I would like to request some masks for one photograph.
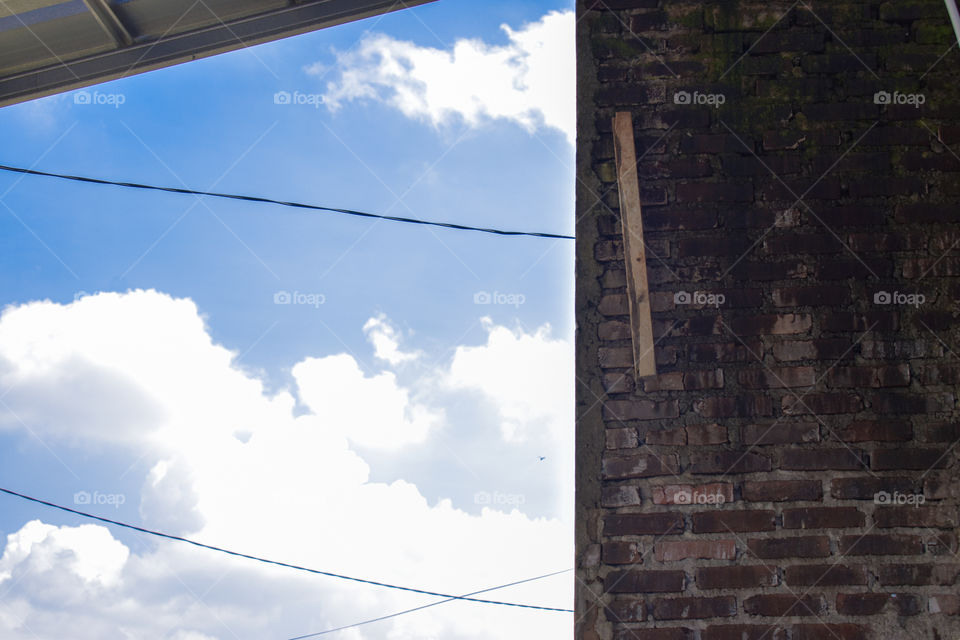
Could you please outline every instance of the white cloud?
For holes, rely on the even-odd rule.
[[[523,440],[531,435],[531,430],[538,428],[563,429],[567,423],[565,417],[573,414],[573,355],[568,343],[550,337],[550,326],[542,327],[530,334],[494,325],[489,318],[484,318],[484,324],[488,332],[487,344],[475,347],[458,347],[446,381],[451,387],[475,390],[487,396],[499,410],[503,421],[501,425],[503,436],[509,440]],[[531,375],[531,367],[514,367],[516,361],[535,364],[536,375]]]
[[[356,444],[369,447],[394,448],[423,441],[429,431],[441,418],[440,413],[410,402],[408,391],[398,386],[394,373],[387,371],[368,378],[363,373],[354,358],[345,354],[321,358],[308,358],[294,367],[293,373],[298,385],[300,398],[327,428],[335,430]]]
[[[561,131],[572,145],[575,139],[575,17],[572,11],[552,12],[516,30],[507,25],[500,26],[510,41],[505,45],[490,45],[478,39],[458,39],[449,50],[426,47],[378,34],[368,36],[352,51],[337,54],[338,78],[326,85],[325,102],[333,111],[353,100],[379,100],[395,107],[408,117],[424,120],[439,128],[449,125],[456,117],[473,128],[493,119],[508,119],[532,133],[543,126]],[[327,67],[318,64],[307,68],[313,75],[326,75]]]
[[[64,306],[47,301],[7,308],[0,318],[0,379],[10,411],[0,405],[0,425],[22,432],[27,428],[10,414],[29,417],[29,427],[56,450],[84,454],[117,442],[116,459],[124,463],[142,455],[148,472],[100,489],[125,492],[150,526],[244,552],[349,575],[461,593],[564,568],[572,560],[572,522],[569,517],[532,518],[521,510],[485,510],[473,515],[447,498],[430,504],[416,485],[402,479],[373,483],[369,464],[350,446],[352,442],[396,453],[429,440],[444,427],[447,407],[428,400],[430,390],[404,386],[390,369],[366,376],[352,357],[343,354],[306,358],[294,367],[295,392],[309,411],[296,416],[294,391],[267,396],[260,381],[232,365],[233,353],[212,342],[195,304],[152,291],[102,293]],[[147,637],[171,640],[289,637],[424,604],[428,598],[292,572],[173,543],[137,537],[121,543],[103,526],[57,527],[36,521],[9,535],[0,564],[0,636],[17,640],[36,637]],[[503,402],[504,418],[519,423],[528,418],[559,434],[558,450],[572,446],[572,412],[563,416],[534,380],[558,379],[550,367],[567,366],[553,351],[571,345],[550,338],[545,328],[528,334],[487,323],[487,345],[459,349],[452,366],[423,371],[426,382],[450,378],[452,388],[479,391],[490,401]],[[570,638],[573,619],[568,615],[453,603],[342,634],[345,638],[387,640],[434,638],[473,640],[521,636]],[[572,577],[556,578],[486,595],[494,598],[569,607]],[[486,378],[507,371],[533,395],[526,406],[520,394]],[[89,373],[98,383],[83,387]],[[381,317],[370,327],[389,326]],[[114,403],[124,411],[103,410]],[[68,487],[65,496],[85,487]]]
[[[400,350],[400,337],[397,330],[389,322],[384,313],[369,319],[365,324],[363,329],[375,350],[375,356],[393,365],[415,360],[422,354],[418,352],[404,352]]]
[[[16,578],[15,571],[24,570],[33,574],[33,579],[40,575],[56,572],[62,574],[72,574],[86,583],[98,583],[102,585],[112,585],[118,583],[120,570],[126,562],[129,552],[125,546],[114,539],[105,528],[94,525],[59,528],[34,520],[25,524],[18,532],[8,535],[3,555],[0,559],[0,580]]]

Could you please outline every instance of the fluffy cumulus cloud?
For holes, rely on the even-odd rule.
[[[545,428],[562,448],[570,449],[572,425],[565,390],[545,389],[552,368],[569,366],[570,344],[551,337],[546,327],[529,333],[487,323],[487,344],[459,348],[451,363],[420,372],[410,384],[390,366],[410,364],[387,317],[377,316],[365,328],[385,369],[365,373],[351,356],[314,354],[293,366],[294,388],[269,395],[261,381],[234,365],[234,353],[213,342],[195,304],[152,291],[96,294],[64,306],[46,301],[7,308],[0,319],[0,384],[6,391],[0,411],[5,437],[29,433],[59,452],[108,451],[121,460],[143,459],[145,472],[115,481],[150,526],[219,546],[334,572],[461,594],[567,567],[573,559],[569,514],[532,518],[521,509],[492,505],[476,511],[445,497],[429,502],[416,485],[399,477],[389,482],[372,482],[370,465],[354,447],[361,445],[399,455],[447,429],[443,399],[461,393],[491,404],[502,419],[503,447],[519,446],[526,428]],[[6,638],[69,637],[81,640],[106,637],[202,640],[291,637],[422,605],[434,599],[270,567],[176,543],[124,536],[97,524],[54,526],[40,512],[7,535],[0,564],[0,636]],[[444,638],[471,640],[516,637],[571,637],[572,616],[451,602],[425,611],[330,636],[358,640]],[[573,576],[569,575],[487,594],[496,599],[570,606]]]
[[[479,39],[460,39],[447,49],[431,48],[379,34],[367,36],[355,49],[337,55],[336,76],[326,86],[325,103],[334,110],[353,100],[376,100],[392,105],[408,117],[424,120],[441,129],[458,119],[470,126],[478,126],[496,118],[511,121],[532,132],[544,127],[560,130],[572,145],[575,139],[575,19],[572,11],[549,12],[539,20],[517,29],[502,25],[509,42],[504,45],[490,45]],[[330,72],[326,66],[314,65],[307,70],[317,75],[326,75]]]

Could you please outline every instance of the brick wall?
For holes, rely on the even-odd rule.
[[[619,640],[960,640],[960,558],[958,554],[960,326],[960,54],[942,0],[705,3],[675,0],[578,0],[577,484],[577,639]],[[614,112],[633,112],[659,373],[656,378],[634,380],[611,127]]]

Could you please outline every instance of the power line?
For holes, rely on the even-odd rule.
[[[234,556],[314,574],[387,588],[457,600],[548,611],[573,612],[569,609],[556,608],[480,599],[464,596],[460,596],[402,586],[343,575],[282,562],[242,553],[202,543],[189,539],[148,529],[95,515],[36,498],[1,487],[0,492],[42,505],[91,519],[162,538],[186,543],[198,547]]]
[[[93,184],[114,186],[199,196],[208,196],[221,198],[278,205],[288,207],[337,213],[368,218],[381,219],[390,221],[447,228],[456,230],[473,231],[505,236],[521,236],[560,239],[575,239],[574,236],[540,232],[513,231],[464,225],[454,223],[431,221],[412,218],[385,215],[340,208],[321,206],[289,201],[284,201],[263,197],[202,191],[183,188],[159,186],[48,172],[14,166],[0,165],[0,170],[21,174],[55,178]]]
[[[448,598],[417,607],[352,624],[330,629],[324,631],[298,636],[288,640],[302,640],[349,629],[380,621],[389,619],[442,604],[458,598]],[[460,596],[461,599],[470,596],[501,589],[516,585],[543,579],[572,571],[572,568],[567,570],[559,571],[498,586],[472,592]]]

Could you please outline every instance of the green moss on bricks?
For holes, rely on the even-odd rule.
[[[650,47],[649,51],[635,36],[612,37],[595,34],[590,38],[594,56],[601,59],[613,57],[625,60],[631,60],[650,51],[656,51],[656,44],[647,40],[646,44]]]
[[[693,7],[670,5],[666,9],[671,21],[681,26],[693,29],[702,29],[704,25],[704,8],[699,6]]]
[[[916,42],[920,44],[938,44],[944,46],[949,46],[955,39],[955,35],[951,25],[947,23],[939,21],[921,21],[914,24]]]

